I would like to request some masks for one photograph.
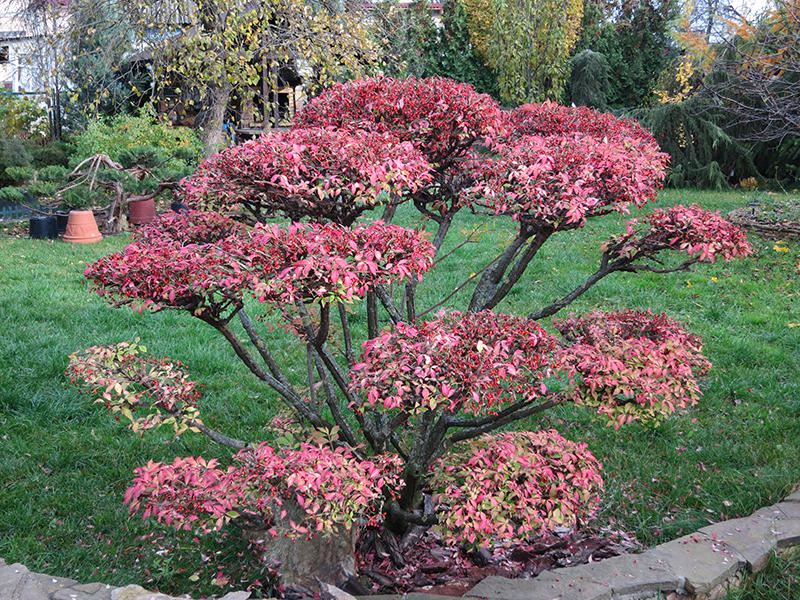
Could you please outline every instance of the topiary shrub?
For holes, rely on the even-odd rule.
[[[302,540],[302,554],[320,553],[317,568],[345,579],[346,564],[352,566],[352,538],[364,527],[380,528],[387,540],[413,535],[418,526],[436,526],[447,542],[482,546],[522,539],[546,528],[575,525],[595,510],[602,485],[599,465],[585,446],[551,431],[498,433],[505,427],[569,401],[584,404],[617,428],[632,422],[655,423],[699,400],[698,378],[709,369],[698,339],[666,316],[642,310],[572,316],[557,322],[558,338],[535,322],[560,310],[614,272],[675,272],[702,262],[733,259],[753,252],[743,235],[720,216],[697,207],[675,206],[632,219],[598,251],[598,270],[563,297],[524,317],[494,312],[550,237],[654,200],[665,175],[666,156],[640,125],[588,110],[536,104],[505,114],[493,100],[451,80],[378,78],[335,86],[305,107],[291,131],[271,133],[213,156],[182,184],[183,197],[195,210],[169,214],[138,232],[129,246],[90,265],[84,273],[94,289],[114,306],[146,311],[179,310],[205,323],[229,343],[234,354],[304,429],[305,441],[275,448],[258,439],[239,441],[213,429],[201,410],[200,388],[182,364],[148,355],[138,342],[90,348],[71,357],[70,370],[77,384],[139,433],[166,425],[177,435],[200,433],[236,452],[225,464],[191,457],[140,467],[125,499],[131,509],[171,525],[203,532],[236,521],[269,545]],[[470,285],[473,293],[462,311],[435,311],[456,292],[440,289],[442,300],[424,310],[416,308],[416,283],[431,271],[456,214],[463,209],[513,223],[513,235],[481,273],[466,273],[455,291]],[[280,332],[306,351],[302,385],[270,346]],[[433,226],[431,232],[388,224],[396,204],[411,203]],[[314,574],[282,565],[286,582],[314,586]],[[377,220],[368,212],[379,206],[386,220]]]
[[[26,166],[13,166],[11,167],[6,167],[5,172],[6,177],[14,183],[19,184],[32,180],[35,176],[36,172],[32,167]]]
[[[37,171],[36,175],[39,180],[47,182],[54,182],[59,183],[67,180],[69,173],[68,169],[59,165],[51,165],[42,168]]]
[[[14,187],[10,187],[9,186],[0,188],[0,202],[11,204],[18,204],[24,201],[24,195],[21,189]]]

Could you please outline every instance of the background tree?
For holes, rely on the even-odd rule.
[[[571,72],[568,90],[568,96],[572,104],[603,110],[607,108],[606,94],[609,83],[609,66],[605,58],[601,53],[586,49],[575,55],[571,60]]]
[[[173,2],[153,3],[136,0],[134,4],[138,28],[142,32],[155,29],[156,35],[148,35],[156,66],[155,76],[157,87],[173,86],[189,87],[204,98],[203,107],[208,110],[203,136],[208,153],[219,147],[226,108],[234,90],[241,95],[261,83],[261,96],[266,97],[278,87],[278,70],[286,65],[306,73],[306,84],[311,88],[329,83],[341,77],[362,76],[378,63],[379,53],[371,35],[362,3],[349,2],[311,5],[303,0],[264,0],[254,3],[236,3],[205,0],[193,3],[192,9],[178,10]]]
[[[499,99],[499,92],[495,74],[481,59],[471,39],[467,19],[467,13],[461,0],[445,0],[442,5],[442,26],[439,32],[439,64],[435,75],[449,78],[472,85],[477,92],[489,94],[495,99]]]
[[[434,23],[431,6],[429,0],[419,0],[410,4],[380,4],[378,14],[383,20],[379,29],[385,40],[385,53],[388,66],[386,73],[391,76],[441,76],[470,84],[480,93],[487,93],[498,99],[499,94],[495,75],[479,55],[471,39],[467,21],[467,15],[461,0],[446,0],[442,4],[442,16],[440,25]]]
[[[568,59],[579,35],[583,5],[582,0],[560,0],[509,2],[505,0],[464,0],[472,42],[486,63],[495,72],[501,100],[506,103],[512,104],[549,99],[560,100],[568,75]]]
[[[752,24],[743,18],[732,24],[732,31],[720,45],[712,74],[706,87],[706,92],[719,102],[729,117],[728,126],[740,140],[771,142],[800,136],[800,2],[789,0],[776,3],[776,8],[765,13],[760,21]]]
[[[69,86],[64,99],[66,110],[74,129],[83,119],[104,116],[112,117],[122,113],[131,113],[145,105],[151,98],[152,77],[144,63],[132,60],[140,37],[124,3],[106,0],[89,0],[71,4],[69,26],[63,33],[67,40],[66,54],[61,71]]]
[[[662,73],[656,93],[660,104],[635,112],[673,157],[673,166],[669,182],[676,185],[722,188],[752,177],[764,182],[771,178],[782,186],[793,185],[799,173],[796,167],[799,153],[796,107],[798,73],[796,48],[797,12],[795,4],[784,3],[751,19],[724,2],[705,2],[685,6],[681,17],[673,22],[672,34],[681,52]]]
[[[642,2],[604,2],[600,0],[588,0],[585,7],[580,37],[576,46],[578,51],[586,49],[602,54],[609,66],[609,86],[606,96],[608,105],[613,108],[633,108],[643,106],[649,102],[658,77],[675,52],[669,30],[670,21],[679,15],[675,0],[646,0]]]
[[[29,53],[31,66],[47,98],[52,136],[57,140],[61,138],[63,127],[63,109],[62,105],[63,95],[67,84],[61,70],[68,56],[69,39],[64,33],[68,29],[70,21],[70,11],[68,7],[60,3],[49,2],[45,0],[35,0],[13,7],[13,14],[22,22],[30,37]]]
[[[189,4],[135,0],[91,0],[79,3],[30,2],[22,12],[37,43],[34,56],[51,98],[54,128],[60,131],[64,97],[86,112],[115,111],[137,105],[166,90],[179,91],[206,114],[203,137],[209,154],[220,146],[224,113],[233,92],[244,98],[256,88],[266,99],[277,89],[280,69],[286,67],[301,71],[309,91],[342,78],[362,76],[379,63],[380,53],[361,2],[312,4],[301,0],[263,0],[258,3],[202,1]],[[150,70],[140,68],[146,58],[153,62]],[[273,109],[265,99],[263,111]]]
[[[425,77],[437,74],[439,46],[439,33],[432,17],[430,2],[426,0],[416,0],[409,4],[385,3],[378,5],[378,15],[382,21],[380,31],[386,33],[384,40],[385,54],[388,62],[387,74],[393,76],[409,76]]]

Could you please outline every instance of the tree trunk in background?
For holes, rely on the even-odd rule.
[[[223,134],[222,127],[228,103],[231,93],[231,88],[228,84],[223,86],[211,88],[208,95],[208,105],[209,116],[201,134],[201,138],[205,148],[205,152],[208,157],[221,149]]]

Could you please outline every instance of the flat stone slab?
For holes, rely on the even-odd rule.
[[[220,598],[219,600],[249,600],[251,593],[246,591],[234,591],[236,592],[231,592]]]
[[[800,503],[796,502],[782,502],[773,506],[785,516],[781,518],[800,519]]]
[[[112,586],[98,582],[95,583],[81,584],[62,589],[56,592],[51,598],[51,600],[111,600]]]
[[[612,591],[609,585],[603,585],[593,581],[576,579],[572,576],[558,577],[558,571],[568,571],[579,567],[560,570],[544,572],[534,579],[511,579],[494,576],[487,577],[466,593],[464,597],[471,597],[484,598],[490,600],[611,600]]]
[[[629,554],[612,557],[577,567],[557,570],[551,573],[568,576],[573,572],[581,572],[585,579],[604,585],[610,586],[613,595],[631,595],[649,592],[655,593],[684,590],[685,579],[679,574],[675,572],[664,562],[645,553],[643,554]]]
[[[724,542],[736,551],[744,558],[752,572],[757,572],[763,569],[768,563],[772,553],[777,548],[778,538],[774,532],[776,519],[765,515],[729,520],[699,529],[699,533],[703,533],[713,540]]]
[[[796,502],[800,503],[800,489],[798,489],[783,500],[785,502]]]
[[[701,533],[696,533],[685,536],[659,546],[644,553],[664,563],[668,569],[684,577],[686,590],[695,594],[706,593],[732,576],[738,571],[746,566],[747,562],[740,554],[723,542],[714,540]]]
[[[111,600],[174,600],[173,598],[164,594],[149,591],[137,585],[129,585],[127,586],[113,589],[111,595]]]
[[[773,526],[773,532],[776,536],[777,542],[777,548],[781,550],[800,545],[800,519],[784,519],[780,520],[776,520]]]
[[[19,563],[15,563],[10,565],[5,565],[0,568],[0,598],[4,600],[10,600],[18,594],[18,590],[25,582],[29,573],[28,569],[23,565]]]

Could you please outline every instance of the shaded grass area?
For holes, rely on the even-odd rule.
[[[724,600],[792,600],[800,598],[800,552],[794,551],[782,556],[775,556],[766,568],[751,578],[745,581],[742,587],[729,593]]]
[[[208,423],[233,436],[253,440],[269,438],[265,424],[275,411],[275,394],[257,383],[210,327],[185,315],[168,312],[140,315],[128,309],[112,310],[82,285],[83,264],[123,247],[127,240],[119,236],[88,247],[0,236],[0,327],[3,343],[0,352],[0,555],[8,562],[19,561],[34,569],[87,581],[99,579],[118,585],[137,583],[171,593],[219,594],[265,576],[245,570],[253,555],[233,531],[222,543],[143,525],[138,518],[128,519],[121,500],[135,467],[149,460],[169,460],[176,455],[224,456],[228,453],[191,434],[175,440],[165,431],[139,439],[72,387],[63,373],[70,353],[85,347],[139,337],[153,354],[182,360],[205,387],[201,409]],[[798,379],[800,332],[799,242],[784,244],[750,235],[756,253],[751,259],[698,267],[695,271],[665,275],[616,273],[598,284],[565,311],[612,310],[625,307],[668,312],[703,337],[714,368],[705,381],[701,405],[655,429],[631,426],[615,432],[578,407],[562,407],[527,425],[533,428],[554,427],[570,439],[586,441],[604,465],[607,484],[603,508],[594,526],[630,531],[646,546],[662,542],[716,521],[746,514],[785,495],[800,478],[800,383]],[[614,215],[579,231],[558,235],[545,245],[521,283],[496,310],[524,315],[562,296],[595,270],[600,242],[619,230],[626,217]],[[466,245],[441,262],[420,287],[419,308],[429,307],[498,252],[514,227],[510,220],[489,221],[479,244]],[[663,192],[657,205],[698,203],[724,213],[749,201],[745,193]],[[269,336],[296,382],[305,370],[304,354],[278,329]],[[451,248],[469,231],[488,222],[485,217],[464,214],[454,228]],[[464,310],[470,294],[469,285],[444,306]],[[411,211],[400,211],[397,223],[417,223]],[[356,305],[357,327],[366,328],[362,305]]]

